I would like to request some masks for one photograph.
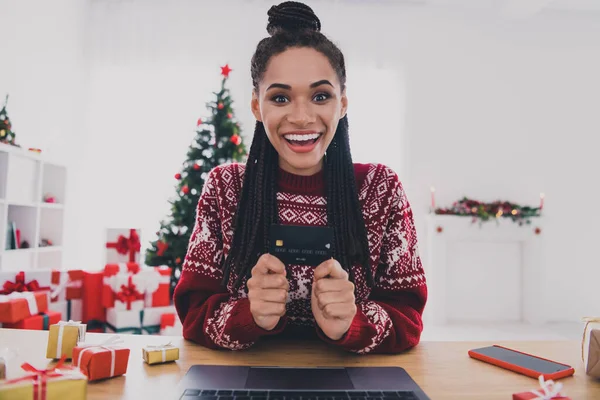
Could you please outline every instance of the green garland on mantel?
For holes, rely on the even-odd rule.
[[[484,222],[501,218],[509,218],[520,225],[531,223],[531,218],[542,216],[541,214],[543,203],[538,207],[524,206],[506,201],[498,201],[487,203],[465,197],[453,203],[452,207],[448,208],[435,208],[434,213],[437,215],[450,215],[472,217],[474,222],[479,220]]]

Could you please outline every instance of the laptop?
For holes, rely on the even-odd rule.
[[[179,383],[177,390],[177,398],[185,400],[427,400],[430,399],[402,367],[330,367],[308,368],[273,367],[256,367],[201,365],[193,365]]]

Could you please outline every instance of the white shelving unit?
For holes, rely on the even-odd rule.
[[[64,212],[67,171],[65,166],[44,160],[43,155],[0,143],[0,271],[23,271],[55,268],[59,270],[62,266],[63,254]],[[30,248],[9,249],[9,226],[13,222],[20,231],[20,240],[28,242]],[[44,203],[43,198],[46,193],[55,196],[56,203]],[[50,240],[54,245],[46,247],[40,247],[43,238]]]

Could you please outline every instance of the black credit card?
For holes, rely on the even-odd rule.
[[[329,227],[301,226],[272,224],[270,230],[270,244],[269,252],[278,258],[285,264],[305,265],[316,266],[333,257],[333,228]]]

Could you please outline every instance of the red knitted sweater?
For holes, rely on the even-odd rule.
[[[354,267],[357,312],[348,331],[340,340],[332,341],[316,326],[311,310],[311,285],[314,267],[298,265],[287,266],[291,269],[290,287],[286,314],[274,330],[266,331],[256,325],[251,314],[246,286],[234,292],[231,285],[234,275],[226,288],[221,284],[223,275],[221,267],[231,245],[233,231],[232,224],[241,190],[244,172],[244,164],[228,164],[214,168],[207,178],[197,207],[197,217],[179,282],[174,292],[174,302],[183,326],[183,334],[185,338],[211,348],[246,349],[265,336],[283,334],[311,334],[326,342],[356,353],[396,353],[417,345],[422,331],[422,314],[427,296],[426,281],[419,256],[412,211],[396,174],[386,166],[371,164],[355,164],[355,175],[368,237],[375,287],[369,289],[359,265]],[[277,198],[280,223],[287,224],[323,226],[327,223],[326,201],[323,172],[308,177],[295,175],[280,170]]]

